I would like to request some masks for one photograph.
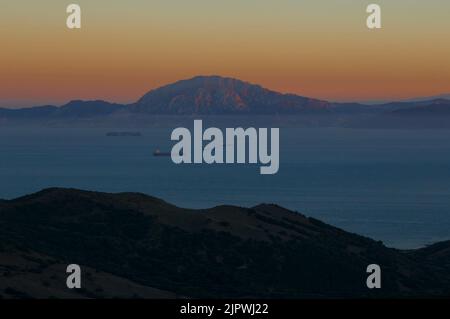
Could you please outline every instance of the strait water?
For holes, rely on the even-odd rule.
[[[110,192],[141,192],[162,198],[179,206],[201,208],[224,204],[251,206],[262,202],[279,204],[345,229],[383,241],[389,246],[401,248],[414,248],[438,241],[450,239],[450,131],[362,130],[335,128],[281,128],[280,133],[280,169],[278,174],[270,176],[259,175],[259,165],[174,165],[169,157],[153,157],[153,150],[170,151],[172,144],[170,140],[171,128],[132,129],[142,132],[143,137],[106,137],[107,131],[122,131],[117,128],[0,128],[0,198],[10,199],[50,187],[67,187]]]

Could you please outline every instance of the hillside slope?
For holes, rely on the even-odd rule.
[[[153,298],[156,291],[163,291],[162,295],[217,298],[224,297],[268,297],[277,298],[450,296],[449,243],[441,243],[438,249],[429,248],[405,252],[387,248],[379,242],[340,230],[316,220],[274,205],[261,205],[251,208],[224,206],[203,210],[189,210],[176,207],[156,198],[134,193],[111,194],[65,189],[48,189],[38,193],[10,201],[0,201],[0,276],[16,276],[17,280],[9,280],[7,288],[0,280],[0,294],[8,297],[7,292],[15,291],[18,296],[44,297],[48,289],[43,282],[38,294],[36,286],[30,291],[20,278],[23,271],[12,271],[4,266],[7,256],[23,256],[29,254],[45,257],[45,267],[76,263],[93,270],[93,281],[99,272],[103,274],[100,283],[126,281],[133,289],[121,284],[110,284],[107,292],[87,291],[87,296],[132,296],[137,290],[139,296]],[[372,263],[380,264],[383,270],[383,288],[374,292],[366,288],[366,266]]]

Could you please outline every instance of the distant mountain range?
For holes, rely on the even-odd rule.
[[[7,119],[35,119],[58,118],[89,118],[99,116],[107,116],[119,111],[126,109],[125,105],[111,103],[99,100],[93,101],[87,101],[75,100],[59,107],[49,105],[18,109],[10,109],[0,108],[0,118]]]
[[[53,188],[9,201],[0,202],[0,298],[102,298],[107,297],[138,298],[173,298],[177,297],[206,298],[242,298],[246,297],[295,298],[365,298],[408,297],[448,297],[450,293],[450,242],[443,242],[422,249],[406,251],[388,248],[380,242],[341,230],[314,219],[275,205],[263,204],[250,208],[223,206],[201,210],[182,209],[156,198],[136,193],[113,194]],[[83,289],[72,291],[65,287],[65,265],[74,263],[81,265],[83,270]],[[382,288],[371,290],[366,288],[367,266],[374,262],[382,267]]]
[[[403,102],[404,107],[398,107],[400,103],[395,103],[395,108],[391,110],[380,113],[368,118],[355,121],[349,121],[348,125],[353,127],[376,128],[380,128],[393,129],[397,128],[420,129],[450,129],[450,100],[442,99],[437,99],[432,101]]]
[[[73,101],[60,107],[52,106],[41,106],[19,109],[10,109],[0,108],[0,123],[23,121],[45,121],[123,118],[157,115],[274,115],[322,116],[332,119],[325,122],[329,125],[346,123],[347,126],[353,126],[354,119],[348,117],[360,116],[369,117],[367,127],[378,126],[383,116],[392,114],[398,126],[405,126],[401,118],[411,116],[421,116],[425,114],[430,118],[432,116],[445,118],[444,125],[450,127],[449,117],[450,113],[450,100],[441,98],[439,99],[402,102],[395,102],[373,105],[367,105],[356,103],[336,103],[290,94],[284,94],[266,89],[258,85],[252,84],[235,79],[216,76],[201,76],[181,81],[150,91],[136,102],[131,104],[125,105],[110,103],[103,101]],[[424,125],[429,125],[433,126],[433,122]],[[360,122],[359,117],[355,123]],[[375,116],[372,121],[371,115]]]
[[[422,97],[420,97],[409,99],[402,100],[405,102],[420,102],[434,100],[438,100],[443,99],[450,100],[450,94],[439,94],[441,95]]]

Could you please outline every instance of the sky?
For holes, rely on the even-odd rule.
[[[149,90],[178,80],[200,75],[221,75],[259,84],[273,90],[329,100],[352,101],[401,99],[450,93],[450,1],[445,0],[240,0],[64,0],[0,0],[0,107],[21,107],[45,104],[62,104],[73,99],[100,99],[124,103],[133,102]],[[378,3],[382,10],[382,30],[369,30],[366,26],[366,6],[371,3]],[[72,31],[66,27],[66,7],[72,3],[80,4],[82,12],[82,29]]]

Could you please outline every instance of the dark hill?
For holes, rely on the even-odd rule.
[[[211,297],[265,297],[280,298],[315,297],[377,297],[448,296],[450,292],[449,243],[442,243],[425,249],[404,252],[388,248],[376,241],[350,233],[277,206],[264,204],[251,208],[224,206],[203,210],[190,210],[177,207],[155,198],[135,193],[110,194],[69,189],[49,189],[14,200],[0,202],[0,275],[9,280],[0,280],[0,295],[8,297],[63,295],[64,290],[50,289],[61,285],[59,270],[63,264],[77,263],[90,270],[88,285],[79,295],[88,297],[131,296],[137,293],[142,297],[166,296]],[[366,289],[366,266],[372,263],[379,263],[383,270],[383,289],[375,291]],[[36,258],[38,273],[34,279],[44,278],[31,287],[22,281],[30,269],[19,260]],[[108,291],[97,288],[101,283]]]

